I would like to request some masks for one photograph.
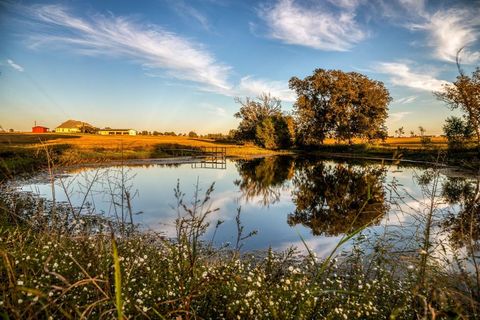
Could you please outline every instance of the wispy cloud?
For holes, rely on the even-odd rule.
[[[24,68],[20,65],[16,63],[12,60],[11,59],[7,59],[7,63],[14,69],[20,72],[23,72],[24,70]]]
[[[290,102],[295,101],[296,97],[294,92],[288,88],[288,84],[287,81],[283,82],[279,81],[272,81],[264,79],[255,78],[251,76],[242,77],[236,90],[235,94],[242,96],[258,96],[262,93],[269,93],[273,96],[278,98],[283,101]]]
[[[417,99],[417,96],[406,96],[408,97],[404,97],[399,99],[394,100],[395,103],[402,104],[407,104],[412,102]]]
[[[172,1],[169,1],[169,2],[178,15],[188,19],[193,19],[197,22],[206,30],[210,30],[210,24],[208,18],[198,10],[192,6],[184,2],[186,1],[180,0],[176,0]]]
[[[349,0],[341,0],[339,7],[344,7],[336,10],[331,10],[325,2],[303,6],[293,0],[279,0],[272,6],[265,6],[258,10],[259,17],[264,20],[270,30],[270,37],[277,39],[285,43],[299,45],[327,51],[347,51],[355,44],[365,39],[367,35],[358,24],[355,19],[356,15],[353,9],[357,6],[357,1]]]
[[[328,0],[330,3],[338,7],[349,10],[355,10],[358,6],[364,2],[364,0]]]
[[[386,18],[393,22],[397,24],[402,24],[408,21],[416,20],[426,14],[426,0],[379,0],[375,1],[369,1],[370,9],[381,18]]]
[[[407,111],[403,111],[401,112],[397,112],[389,113],[388,117],[390,122],[398,122],[402,120],[407,116],[411,114],[412,112]]]
[[[223,107],[218,106],[205,103],[203,103],[199,106],[203,109],[209,114],[221,117],[228,117],[232,115],[228,114],[227,109]]]
[[[212,91],[222,91],[231,89],[228,79],[231,67],[218,62],[212,54],[205,49],[202,45],[152,24],[145,24],[128,17],[116,17],[112,15],[107,16],[98,14],[85,18],[77,17],[70,13],[68,9],[60,5],[34,5],[23,9],[36,26],[36,31],[30,35],[30,42],[33,47],[50,45],[57,45],[83,55],[126,57],[140,64],[146,69],[162,69],[171,77],[195,82]]]
[[[22,13],[26,14],[35,27],[29,35],[28,40],[33,48],[57,46],[64,49],[81,55],[123,57],[139,64],[144,71],[146,76],[168,78],[192,81],[197,89],[229,96],[256,96],[263,92],[270,93],[284,101],[290,102],[295,100],[294,93],[288,89],[288,81],[283,82],[248,76],[242,77],[237,84],[228,80],[232,70],[230,66],[217,62],[213,55],[205,49],[202,45],[152,24],[143,24],[131,18],[97,14],[84,18],[73,15],[66,7],[59,5],[36,5],[28,7],[22,7]],[[10,66],[14,67],[13,61],[9,61]]]
[[[434,49],[434,56],[442,61],[455,62],[458,50],[465,47],[461,54],[462,62],[467,63],[475,63],[480,61],[480,51],[472,51],[468,47],[474,45],[480,38],[480,9],[476,8],[464,9],[453,8],[446,10],[440,10],[432,14],[428,14],[424,16],[425,22],[410,25],[411,30],[423,30],[427,32],[427,44]]]
[[[391,83],[395,85],[408,87],[419,90],[430,91],[439,91],[442,89],[442,85],[450,83],[449,82],[435,78],[434,72],[415,72],[411,70],[410,66],[405,63],[393,62],[382,62],[377,65],[376,71],[381,73],[388,74]]]

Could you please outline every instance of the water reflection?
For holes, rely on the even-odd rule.
[[[294,172],[294,162],[292,157],[284,156],[270,157],[249,160],[241,160],[236,163],[236,167],[241,178],[234,181],[234,184],[239,187],[242,194],[243,199],[248,202],[258,198],[263,206],[268,206],[278,202],[280,199],[281,192],[286,186],[286,182],[292,179]]]
[[[288,224],[292,226],[301,224],[311,229],[313,234],[331,236],[349,232],[367,224],[378,224],[388,209],[385,200],[385,194],[383,186],[383,180],[386,170],[381,167],[367,166],[361,167],[344,163],[330,164],[323,162],[307,162],[297,164],[297,170],[293,179],[292,201],[295,205],[295,211],[288,215]]]
[[[176,213],[172,208],[175,204],[172,190],[179,180],[188,200],[193,197],[192,188],[199,180],[201,189],[205,190],[215,181],[215,191],[212,196],[212,208],[221,208],[210,217],[212,227],[218,219],[224,221],[215,236],[215,244],[219,246],[227,242],[234,243],[237,228],[235,221],[236,210],[241,206],[242,220],[246,230],[258,230],[258,234],[246,243],[245,250],[264,249],[270,247],[281,250],[294,245],[302,247],[299,235],[318,253],[329,252],[336,244],[341,235],[369,223],[372,234],[380,234],[388,228],[390,233],[398,231],[399,244],[418,233],[418,223],[424,214],[424,198],[423,189],[418,180],[413,178],[418,174],[426,177],[424,168],[391,166],[385,167],[375,164],[344,162],[296,157],[281,156],[235,161],[227,160],[227,168],[223,170],[192,169],[191,164],[150,165],[152,162],[139,162],[116,178],[114,173],[123,167],[97,168],[87,168],[59,178],[55,187],[57,202],[64,201],[80,208],[85,201],[91,204],[91,209],[108,217],[130,220],[144,228],[160,232],[168,236],[174,236]],[[480,237],[478,182],[463,178],[448,178],[442,175],[442,204],[448,199],[446,206],[451,213],[447,218],[441,217],[442,226],[451,231],[447,234],[443,229],[438,231],[445,237],[451,236],[460,246],[465,246],[468,234],[478,241]],[[37,180],[28,185],[24,185],[23,190],[34,192],[51,199],[51,188],[48,184]],[[396,182],[398,199],[386,198],[386,191],[392,181]],[[206,239],[212,239],[214,227],[206,235]],[[113,197],[117,193],[124,197]],[[86,198],[85,190],[90,190]]]
[[[286,187],[290,187],[292,200],[295,207],[294,211],[287,216],[287,222],[291,227],[300,224],[310,229],[314,235],[335,236],[356,229],[369,223],[375,224],[379,222],[388,209],[385,203],[385,195],[383,185],[386,169],[378,166],[369,165],[361,166],[342,163],[332,164],[324,161],[295,159],[291,157],[270,157],[247,161],[241,161],[236,164],[240,177],[234,184],[240,187],[244,201],[251,201],[257,198],[263,206],[272,205],[279,201],[281,193]]]
[[[446,201],[451,205],[457,204],[460,208],[457,212],[451,212],[444,221],[444,225],[450,232],[450,237],[454,245],[458,247],[469,247],[480,239],[480,181],[461,177],[449,177],[443,184],[442,194]]]

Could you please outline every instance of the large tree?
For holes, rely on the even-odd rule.
[[[477,142],[477,146],[480,151],[480,68],[476,68],[471,77],[464,74],[464,73],[457,62],[459,72],[456,81],[451,84],[447,84],[443,86],[443,91],[436,93],[436,96],[441,100],[445,102],[453,109],[459,109],[465,113],[469,126],[471,126],[475,133]]]
[[[303,79],[292,77],[289,82],[289,87],[297,93],[297,99],[294,105],[297,127],[297,139],[304,144],[314,144],[323,143],[325,138],[332,137],[339,140],[352,142],[355,137],[371,139],[386,137],[385,121],[387,117],[388,106],[392,99],[388,91],[381,82],[372,80],[361,74],[354,72],[345,72],[338,70],[332,70],[316,69],[313,74]]]

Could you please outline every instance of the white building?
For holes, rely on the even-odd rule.
[[[63,123],[57,127],[55,128],[55,132],[58,133],[91,133],[95,132],[95,128],[91,125],[88,123],[80,121],[74,120],[68,120]]]
[[[106,128],[98,131],[98,134],[103,135],[128,135],[135,136],[137,133],[137,131],[132,129],[114,129]]]

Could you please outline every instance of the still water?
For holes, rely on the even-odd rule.
[[[423,221],[433,207],[436,221],[434,236],[442,238],[451,236],[452,228],[442,222],[454,219],[461,209],[462,191],[471,183],[469,179],[454,177],[444,169],[438,176],[437,188],[433,189],[432,173],[428,169],[418,167],[375,163],[363,163],[279,156],[248,160],[229,160],[219,169],[206,168],[188,163],[176,165],[157,165],[97,167],[78,168],[58,177],[55,183],[55,201],[71,202],[75,207],[83,204],[83,212],[96,212],[112,217],[121,215],[121,206],[126,217],[129,205],[134,213],[132,220],[146,230],[153,230],[169,236],[175,236],[175,221],[177,214],[174,190],[178,182],[186,204],[192,201],[197,183],[202,196],[213,182],[214,190],[209,207],[218,210],[209,215],[210,226],[205,236],[206,241],[212,240],[217,246],[235,242],[237,235],[236,213],[240,207],[245,233],[257,230],[257,234],[244,242],[243,250],[263,250],[270,247],[275,250],[283,250],[293,246],[304,249],[303,239],[313,251],[322,256],[330,252],[345,234],[363,226],[368,226],[363,233],[370,241],[387,238],[403,248],[408,247],[408,240],[421,235]],[[33,192],[48,199],[52,198],[51,184],[38,179],[22,186],[23,190]],[[122,183],[129,196],[130,202],[118,196]],[[215,232],[215,226],[219,220],[223,222]],[[344,246],[347,250],[351,243]]]

